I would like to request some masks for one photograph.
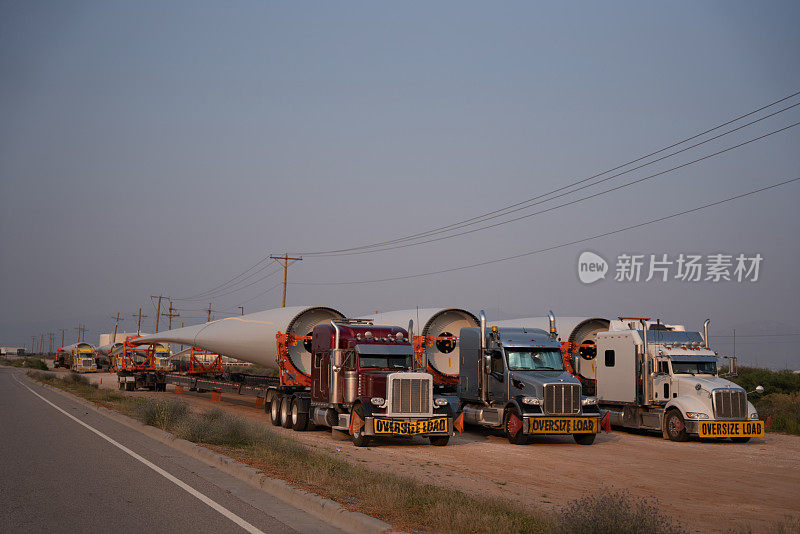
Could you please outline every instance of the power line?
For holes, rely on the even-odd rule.
[[[484,214],[430,230],[387,241],[379,242],[362,246],[335,250],[297,253],[307,255],[324,255],[357,250],[368,248],[373,248],[436,234],[492,219],[517,210],[508,211],[565,189],[581,184],[651,157],[712,132],[799,95],[800,91],[790,95],[697,134],[679,141],[668,146],[589,177],[572,183],[546,193],[538,195],[530,199],[513,204]],[[792,108],[796,105],[786,108],[723,134],[725,135],[759,121]],[[718,136],[693,146],[697,146],[722,136]],[[648,165],[665,158],[663,157],[647,164]],[[501,214],[494,217],[488,217],[496,214]],[[673,153],[674,155],[687,149]]]
[[[714,157],[800,125],[800,121],[762,135],[716,152],[639,179],[573,200],[568,201],[558,205],[503,221],[446,236],[394,246],[371,250],[349,252],[338,254],[329,254],[325,257],[357,255],[405,248],[430,243],[461,236],[500,226],[545,213],[613,192],[654,178]],[[571,191],[557,195],[547,200],[552,200],[567,195],[584,188],[600,183],[614,177],[610,177],[605,179]]]
[[[258,283],[280,272],[283,269],[277,269],[271,272],[264,276],[252,282],[238,288],[224,291],[221,293],[217,293],[205,296],[205,297],[174,299],[173,300],[179,301],[183,301],[204,300],[208,298],[215,299],[234,293]]]
[[[200,297],[213,292],[224,287],[238,279],[268,259],[270,259],[265,257],[261,259],[255,264],[246,270],[223,283],[210,289],[197,294],[191,296],[172,300],[191,300],[195,298]]]
[[[722,204],[795,182],[800,181],[800,178],[794,178],[775,184],[694,208],[644,222],[576,240],[519,254],[458,267],[410,275],[359,281],[337,282],[292,282],[293,285],[352,285],[384,282],[422,277],[464,270],[525,257],[554,250],[608,236],[660,222]]]
[[[773,337],[796,336],[800,336],[800,333],[789,333],[785,334],[757,334],[745,335],[737,334],[736,336],[730,335],[715,335],[714,338],[732,338],[737,337],[735,338],[761,337]]]

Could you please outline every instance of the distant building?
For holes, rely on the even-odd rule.
[[[0,347],[0,356],[6,357],[11,356],[25,356],[25,349],[18,347]]]

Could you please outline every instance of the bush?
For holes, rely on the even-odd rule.
[[[583,497],[563,507],[560,512],[560,530],[567,534],[669,534],[685,531],[674,524],[670,518],[660,510],[660,503],[654,499],[634,497],[627,491],[610,488],[599,488],[599,490],[588,493]]]
[[[764,420],[771,416],[772,418],[772,424],[771,431],[780,432],[784,432],[796,435],[800,435],[800,393],[786,394],[774,393],[755,400],[754,404],[759,414],[759,417]]]
[[[0,364],[11,366],[42,370],[49,370],[45,362],[38,358],[28,357],[23,358],[16,358],[14,359],[0,358]]]
[[[243,418],[228,413],[220,409],[212,409],[199,414],[193,414],[183,419],[175,432],[177,436],[193,442],[234,447],[241,447],[250,446],[266,439],[266,433],[262,425],[258,425]]]
[[[800,373],[796,373],[787,370],[779,371],[773,371],[768,369],[745,367],[741,367],[737,370],[738,376],[734,377],[725,377],[733,382],[741,386],[747,391],[751,391],[755,390],[756,386],[761,385],[765,388],[765,394],[780,393],[788,394],[800,392]]]
[[[158,400],[149,398],[144,401],[139,403],[134,410],[134,415],[142,422],[147,425],[154,426],[163,430],[171,430],[183,422],[189,412],[188,406],[185,402],[173,400]]]

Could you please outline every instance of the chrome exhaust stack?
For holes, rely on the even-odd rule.
[[[705,348],[710,350],[711,348],[710,342],[709,339],[709,331],[710,319],[706,319],[703,325],[704,337],[704,342]]]
[[[482,309],[479,314],[480,328],[480,346],[479,361],[480,371],[481,401],[488,404],[488,394],[487,387],[488,381],[487,379],[488,369],[491,363],[490,357],[486,353],[486,318],[485,313]]]
[[[556,320],[554,314],[552,310],[548,311],[549,327],[550,340],[555,340],[557,337]]]
[[[646,405],[650,404],[652,393],[652,386],[650,372],[650,358],[647,334],[647,322],[643,319],[639,319],[642,326],[643,338],[643,347],[642,370],[641,369],[642,377],[644,404]]]
[[[337,403],[339,398],[339,393],[338,374],[341,368],[341,355],[342,351],[339,347],[340,341],[340,329],[334,320],[329,321],[335,332],[335,344],[334,348],[331,352],[330,373],[329,402],[332,405]]]

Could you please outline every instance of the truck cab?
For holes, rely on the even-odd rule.
[[[492,326],[490,330],[485,329],[485,315],[481,311],[481,327],[462,328],[460,332],[461,356],[458,390],[465,423],[503,429],[512,444],[524,444],[530,436],[541,434],[571,434],[578,444],[592,444],[599,429],[600,414],[596,398],[583,396],[580,381],[565,370],[560,344],[556,338],[554,316],[550,333],[536,328],[517,328]]]
[[[156,372],[157,371],[169,372],[173,370],[173,365],[171,359],[171,354],[168,348],[160,344],[156,344],[154,347],[154,355],[153,359]]]
[[[79,373],[90,373],[97,372],[97,364],[94,355],[94,349],[90,345],[83,343],[79,343],[73,351],[73,365],[72,370]]]
[[[303,431],[308,425],[330,426],[333,430],[350,433],[355,446],[366,446],[373,437],[388,436],[425,436],[435,445],[446,445],[453,432],[453,415],[446,399],[433,399],[433,377],[428,373],[417,371],[413,348],[407,331],[397,326],[374,325],[362,320],[341,319],[314,326],[311,337],[311,391],[280,391],[271,400],[271,419],[273,423]]]
[[[763,436],[764,428],[753,405],[747,399],[747,392],[736,384],[717,375],[717,356],[708,344],[708,320],[702,334],[698,331],[687,331],[683,325],[671,325],[639,318],[623,318],[611,322],[609,331],[597,333],[597,388],[602,406],[610,411],[612,424],[633,428],[661,430],[665,437],[674,441],[685,441],[690,435],[713,438],[730,438],[735,441],[745,442],[754,436]]]

